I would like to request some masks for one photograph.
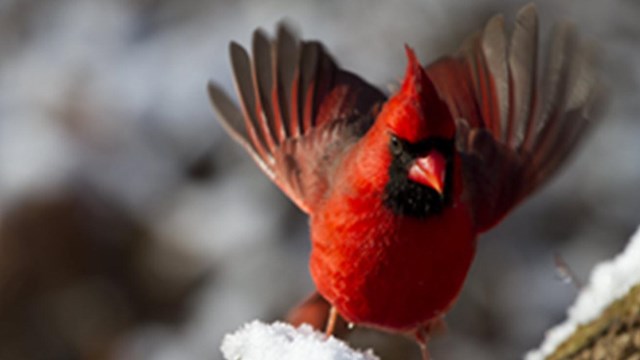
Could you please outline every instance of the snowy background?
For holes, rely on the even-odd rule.
[[[456,48],[465,36],[500,10],[511,20],[523,1],[414,0],[401,2],[362,0],[335,1],[75,0],[0,0],[0,359],[222,359],[219,346],[224,334],[253,319],[276,320],[313,289],[306,266],[309,248],[306,220],[219,128],[206,96],[206,82],[212,78],[232,90],[227,45],[231,39],[248,45],[253,29],[260,25],[271,32],[279,19],[288,18],[298,25],[304,37],[321,39],[342,65],[383,88],[399,79],[405,66],[403,43],[413,46],[424,63]],[[592,265],[619,252],[640,220],[640,101],[640,3],[633,0],[551,0],[538,2],[543,30],[562,18],[574,19],[582,34],[600,43],[610,102],[606,117],[565,171],[494,230],[481,238],[478,255],[461,297],[448,318],[449,332],[433,341],[432,352],[436,359],[514,359],[540,343],[545,329],[561,320],[577,291],[557,277],[553,257],[560,253],[579,278],[586,279]],[[417,347],[409,340],[356,328],[349,340],[360,348],[372,347],[384,359],[418,358]]]

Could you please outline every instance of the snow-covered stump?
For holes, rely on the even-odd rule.
[[[569,309],[567,321],[549,330],[541,347],[527,355],[526,360],[592,359],[627,359],[640,360],[640,230],[639,228],[623,252],[614,259],[597,265],[592,272],[589,284],[582,290],[573,306]]]
[[[235,333],[226,335],[223,341],[221,348],[226,360],[356,360],[380,360],[370,349],[364,352],[351,349],[346,343],[331,336],[327,337],[324,333],[316,331],[310,326],[305,324],[295,327],[285,323],[277,322],[270,324],[266,324],[259,321],[254,321],[245,325]]]

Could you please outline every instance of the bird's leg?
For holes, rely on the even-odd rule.
[[[333,334],[335,327],[338,313],[336,308],[335,306],[331,306],[329,313],[329,315],[326,326],[325,331],[326,336],[329,336]]]
[[[427,344],[429,340],[430,336],[429,326],[420,326],[416,331],[415,338],[420,348],[422,356],[422,360],[429,360],[431,359]]]
[[[431,320],[427,323],[423,325],[418,327],[415,332],[415,339],[420,347],[421,352],[422,356],[422,360],[431,360],[430,354],[428,350],[428,343],[432,335],[432,334],[444,332],[446,329],[446,325],[444,321],[444,317],[440,315]]]

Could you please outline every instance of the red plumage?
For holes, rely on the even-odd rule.
[[[469,38],[458,53],[422,68],[412,50],[407,46],[408,67],[400,90],[390,98],[355,75],[340,68],[318,42],[298,41],[284,25],[272,43],[260,30],[254,33],[252,61],[242,47],[232,42],[231,55],[242,111],[212,82],[209,87],[210,96],[227,131],[244,146],[269,177],[311,218],[312,248],[310,270],[319,292],[349,322],[400,332],[427,332],[457,298],[475,253],[476,234],[491,228],[524,198],[539,187],[555,172],[578,143],[594,116],[598,88],[590,49],[577,43],[571,24],[557,25],[552,36],[545,71],[538,81],[538,24],[535,6],[527,5],[520,12],[511,37],[507,39],[502,16],[493,17],[482,31]]]

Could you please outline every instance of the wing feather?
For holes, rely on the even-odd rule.
[[[538,21],[535,6],[531,4],[522,8],[517,14],[515,27],[508,41],[501,16],[493,17],[480,34],[475,34],[466,41],[456,56],[442,59],[427,68],[441,96],[446,101],[457,120],[458,128],[457,147],[462,154],[466,196],[471,203],[477,228],[481,231],[490,228],[525,197],[545,183],[563,163],[581,140],[598,114],[597,109],[601,99],[594,61],[587,46],[579,42],[573,24],[561,23],[552,31],[547,59],[540,81],[538,81]],[[473,84],[474,97],[462,86],[453,84],[462,81]]]
[[[511,76],[511,95],[509,128],[507,132],[507,145],[513,147],[517,144],[526,144],[526,134],[532,134],[530,127],[534,118],[533,113],[536,97],[538,38],[538,19],[535,7],[531,4],[520,10],[516,17],[515,27],[510,41],[509,62],[509,68]]]
[[[509,106],[509,75],[507,61],[507,57],[506,38],[504,26],[504,17],[501,15],[495,15],[487,24],[484,30],[482,38],[482,49],[487,69],[488,82],[487,95],[489,108],[489,116],[492,132],[496,134],[500,139],[504,139],[503,129],[506,129],[507,113]]]
[[[282,142],[288,135],[288,130],[286,124],[292,124],[291,106],[292,90],[294,75],[297,67],[298,57],[298,41],[291,31],[290,32],[282,23],[278,28],[277,40],[275,45],[276,61],[277,91],[278,97],[277,102],[280,106],[281,116],[276,118],[278,125],[278,133],[279,141]]]
[[[349,144],[355,142],[369,126],[385,97],[381,92],[353,74],[341,69],[318,42],[299,41],[292,31],[282,23],[278,28],[276,37],[273,41],[259,29],[254,32],[252,45],[253,53],[252,61],[244,49],[236,43],[231,43],[230,54],[241,110],[236,107],[228,96],[215,84],[209,83],[209,95],[224,127],[249,153],[267,175],[304,211],[310,212],[328,188],[334,164],[326,159],[338,159]]]
[[[301,76],[300,103],[300,111],[302,131],[303,134],[308,132],[312,125],[313,99],[314,92],[309,89],[314,89],[316,81],[315,74],[318,64],[318,52],[321,50],[319,44],[314,42],[312,42],[303,44],[300,72]]]
[[[275,118],[271,104],[270,96],[273,82],[270,69],[272,65],[269,41],[266,34],[260,28],[254,32],[252,45],[253,51],[252,73],[255,84],[257,106],[254,112],[259,116],[263,117],[259,123],[267,145],[270,151],[270,153],[281,138],[280,131],[274,120]]]
[[[237,90],[240,95],[240,99],[245,119],[245,123],[248,135],[250,140],[260,157],[267,163],[271,157],[267,150],[266,144],[257,117],[257,111],[253,80],[251,74],[251,69],[249,57],[245,50],[237,44],[232,41],[230,48],[231,61],[234,73],[237,74],[236,81]]]

